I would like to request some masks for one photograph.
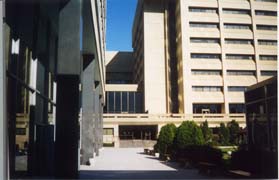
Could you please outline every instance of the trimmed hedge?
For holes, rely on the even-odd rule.
[[[170,153],[171,151],[176,133],[176,129],[177,129],[175,125],[173,124],[168,124],[164,126],[163,126],[160,131],[158,141],[156,145],[157,146],[153,148],[155,149],[155,148],[160,152],[158,153],[165,154]]]
[[[202,145],[205,143],[202,131],[201,129],[195,122],[191,121],[184,121],[179,127],[177,130],[177,132],[175,140],[176,147],[179,149],[183,149],[187,147],[187,146]]]
[[[223,155],[221,150],[207,145],[200,145],[202,146],[196,145],[198,146],[188,146],[183,149],[178,150],[177,154],[176,155],[176,159],[186,159],[194,164],[200,162],[205,162],[215,164],[219,166],[221,166],[223,165],[223,161],[222,157]]]

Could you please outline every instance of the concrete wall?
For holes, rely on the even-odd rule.
[[[151,1],[145,1],[144,6],[143,20],[144,22],[143,29],[144,27],[144,90],[144,97],[145,111],[149,113],[166,113],[166,69],[165,62],[166,64],[165,53],[165,44],[164,27],[165,25],[164,20],[163,5],[162,1],[155,0]]]

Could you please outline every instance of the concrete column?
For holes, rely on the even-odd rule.
[[[57,178],[72,179],[78,178],[78,165],[79,161],[78,158],[79,152],[78,154],[79,125],[79,110],[80,90],[79,90],[81,66],[81,52],[80,54],[81,47],[80,43],[81,17],[81,0],[71,0],[60,10],[59,21],[58,53],[57,68],[57,83],[56,116],[56,126],[55,149],[55,175]]]
[[[82,132],[81,139],[81,143],[82,155],[81,164],[86,165],[90,164],[89,163],[89,159],[93,158],[94,146],[93,148],[94,129],[93,125],[94,121],[94,108],[96,104],[95,104],[93,88],[94,88],[94,64],[95,62],[93,61],[85,68],[82,74],[82,121],[81,134]]]
[[[6,75],[5,58],[3,48],[4,50],[4,43],[3,38],[4,40],[3,25],[3,16],[4,14],[3,9],[3,5],[4,5],[3,1],[0,1],[0,138],[1,136],[0,145],[0,179],[8,179],[7,166],[7,146],[6,142],[7,134],[6,129],[7,131],[6,119],[7,121],[6,114]]]
[[[78,144],[79,132],[78,128],[79,114],[79,76],[75,75],[69,76],[71,75],[65,76],[61,75],[57,77],[57,92],[56,123],[55,162],[55,174],[57,178],[74,179],[78,178]]]

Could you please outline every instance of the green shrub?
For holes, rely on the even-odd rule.
[[[238,138],[240,130],[239,124],[234,120],[232,121],[229,123],[228,122],[228,126],[230,137],[230,143],[233,145],[239,145],[239,138]]]
[[[175,140],[177,148],[182,149],[186,148],[187,146],[198,145],[203,145],[204,143],[204,139],[201,128],[195,123],[192,121],[184,121],[179,127],[177,130],[177,132]]]
[[[205,142],[205,144],[210,145],[212,145],[213,138],[213,134],[212,129],[211,130],[208,126],[208,122],[206,121],[200,124],[202,125],[200,125],[203,135]]]
[[[163,126],[160,131],[158,140],[157,144],[159,152],[162,154],[170,153],[172,145],[173,145],[174,140],[176,133],[176,126],[173,124],[168,124],[164,126]]]
[[[221,145],[225,146],[230,145],[230,134],[229,129],[224,125],[226,124],[222,123],[220,124],[219,133],[219,137],[220,145]]]

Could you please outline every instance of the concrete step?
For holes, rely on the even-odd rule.
[[[120,146],[118,147],[123,148],[152,148],[156,143],[156,141],[154,140],[120,140],[119,143],[120,141]]]

